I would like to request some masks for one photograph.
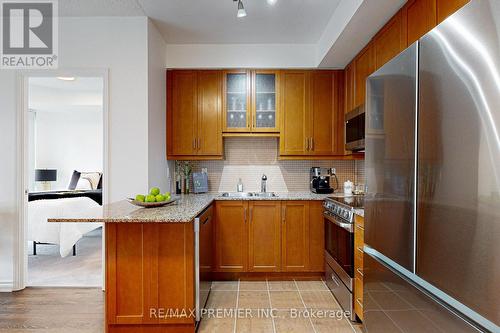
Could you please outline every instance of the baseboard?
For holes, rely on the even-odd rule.
[[[12,292],[14,288],[13,287],[13,281],[0,281],[0,292]]]

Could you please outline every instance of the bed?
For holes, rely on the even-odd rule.
[[[65,257],[71,253],[75,244],[87,233],[102,226],[102,223],[47,223],[48,218],[63,218],[71,216],[87,217],[91,218],[102,217],[102,190],[93,190],[89,191],[74,191],[29,193],[27,228],[28,226],[27,240],[31,242],[56,244],[60,246],[60,256]]]

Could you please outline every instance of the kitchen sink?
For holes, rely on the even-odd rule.
[[[253,197],[260,198],[270,198],[277,197],[276,193],[272,192],[225,192],[221,194],[222,197],[235,198],[249,198]]]

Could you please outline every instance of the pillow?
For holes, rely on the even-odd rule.
[[[97,189],[99,182],[100,179],[102,174],[99,172],[82,172],[80,177],[89,181],[91,185],[91,189],[95,190],[96,189]]]
[[[75,170],[74,170],[69,184],[68,186],[68,190],[75,190],[80,179],[81,173]]]
[[[91,184],[89,180],[84,178],[80,178],[77,185],[75,189],[78,190],[92,190],[92,188]]]
[[[97,189],[102,189],[102,177],[103,179],[102,175],[103,174],[101,174],[98,185],[97,184]]]

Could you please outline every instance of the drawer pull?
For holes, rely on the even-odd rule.
[[[356,301],[359,305],[362,309],[363,307],[363,303],[361,299],[357,298]]]
[[[357,247],[356,248],[359,252],[363,253],[365,252],[361,249],[363,248]]]
[[[335,274],[331,274],[331,278],[333,282],[337,285],[338,288],[340,285],[335,276],[333,275]]]
[[[363,276],[363,272],[362,269],[358,268],[356,268],[356,271],[362,276]]]
[[[356,225],[356,229],[357,228],[363,231],[364,231],[364,227],[360,226],[361,225]]]

